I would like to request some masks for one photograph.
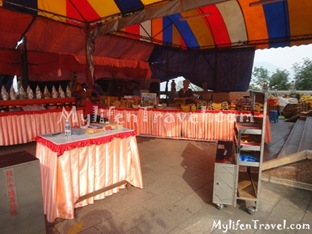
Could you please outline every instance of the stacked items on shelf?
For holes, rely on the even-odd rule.
[[[304,94],[300,96],[298,107],[299,107],[299,113],[304,111],[308,111],[312,109],[312,96],[310,95],[306,95]]]
[[[53,85],[51,93],[45,85],[43,92],[40,90],[39,86],[36,87],[35,94],[32,89],[28,86],[25,93],[24,89],[20,84],[18,87],[18,91],[16,92],[12,85],[10,89],[9,94],[6,89],[2,85],[1,92],[1,96],[2,100],[0,100],[1,112],[10,111],[28,111],[43,110],[47,108],[52,109],[65,105],[66,106],[70,104],[75,104],[75,99],[71,97],[71,90],[67,85],[66,94],[60,85],[57,90]]]
[[[55,98],[60,98],[71,97],[71,91],[68,85],[66,88],[66,94],[64,91],[61,85],[59,85],[58,90],[57,90],[53,84],[51,92],[49,90],[46,85],[44,88],[44,92],[43,93],[37,84],[35,92],[35,94],[28,84],[26,91],[24,90],[23,86],[19,85],[18,88],[17,93],[15,90],[12,85],[8,93],[4,86],[1,87],[1,98],[3,101],[10,100],[15,100],[34,99],[39,99],[46,98],[44,99]]]

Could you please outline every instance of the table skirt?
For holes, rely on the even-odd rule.
[[[236,116],[242,113],[238,111],[217,111],[213,110],[190,112],[182,112],[181,110],[171,109],[152,109],[144,108],[135,109],[117,108],[104,109],[104,116],[112,122],[122,123],[127,128],[134,129],[139,136],[150,136],[168,138],[186,139],[210,141],[232,141],[234,134],[234,125],[236,120]],[[267,117],[266,128],[266,143],[271,141],[270,123]],[[254,116],[261,116],[261,114],[257,114]],[[250,115],[247,112],[242,114]]]
[[[14,145],[28,143],[34,141],[36,137],[42,134],[64,131],[64,121],[61,121],[58,125],[61,115],[62,108],[57,110],[33,111],[27,112],[9,113],[5,114],[1,113],[0,116],[0,146]],[[77,110],[77,115],[79,116],[83,114],[83,110]],[[80,118],[78,120],[77,126],[80,124]]]
[[[75,148],[64,152],[63,155],[59,156],[45,144],[37,142],[36,155],[40,160],[44,209],[48,222],[53,222],[57,217],[67,219],[74,219],[74,208],[80,207],[94,203],[94,200],[102,199],[109,195],[118,192],[120,188],[124,188],[125,185],[118,187],[76,203],[80,197],[124,180],[137,187],[143,188],[143,183],[139,155],[135,136],[131,136],[124,138],[113,138],[113,140],[104,144],[93,144],[88,146]]]

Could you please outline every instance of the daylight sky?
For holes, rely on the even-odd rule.
[[[312,44],[304,46],[296,46],[281,48],[256,50],[255,55],[254,62],[255,64],[262,63],[269,63],[276,66],[289,71],[291,70],[294,63],[298,63],[302,64],[304,58],[308,58],[312,61]]]

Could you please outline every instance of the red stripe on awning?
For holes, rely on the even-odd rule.
[[[140,24],[135,24],[137,25],[132,25],[125,28],[125,30],[126,32],[131,34],[130,38],[136,39],[139,40],[140,38]]]
[[[87,21],[91,21],[99,19],[100,17],[93,7],[91,6],[87,0],[67,0],[66,7],[67,16],[71,17],[69,18],[74,18],[80,20]]]
[[[213,36],[214,36],[215,44],[218,45],[229,45],[231,42],[229,34],[227,30],[227,28],[222,16],[218,9],[215,5],[212,5],[201,8],[202,12],[209,14],[209,16],[206,16],[206,20],[209,22]],[[209,27],[209,25],[206,26]]]

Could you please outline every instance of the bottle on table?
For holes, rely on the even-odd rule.
[[[67,119],[66,118],[64,127],[65,131],[65,135],[66,137],[70,137],[71,135],[71,125],[69,119]]]

